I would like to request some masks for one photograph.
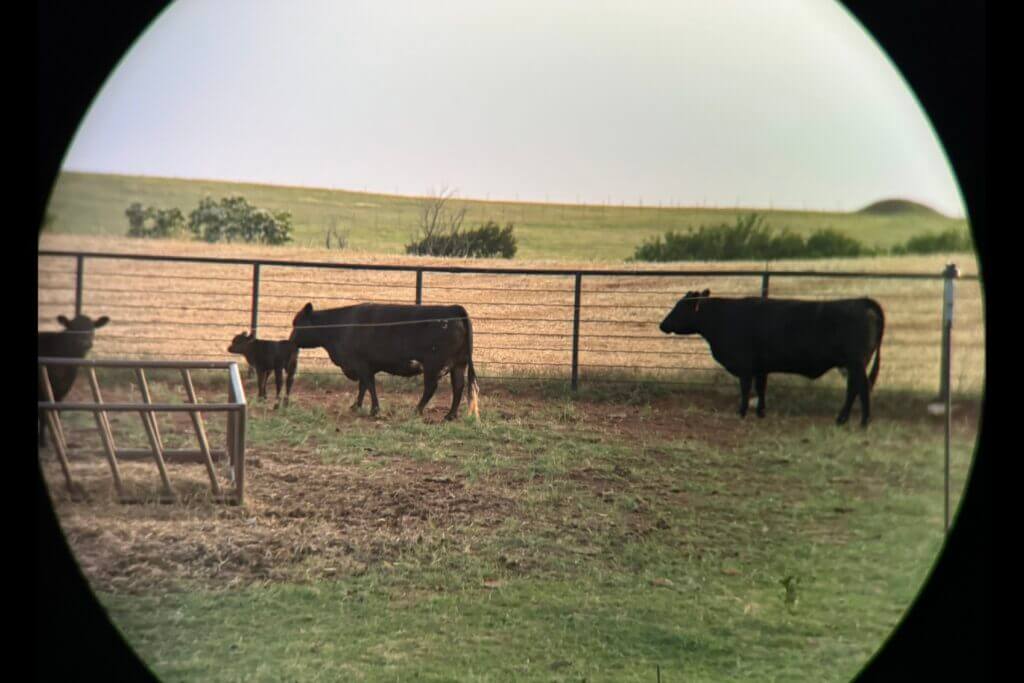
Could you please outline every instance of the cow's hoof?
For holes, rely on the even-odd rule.
[[[358,412],[362,409],[361,405],[355,404],[354,402],[349,408],[350,412]]]
[[[765,416],[765,411],[763,410],[758,410],[756,414],[757,414],[757,417],[763,419]]]
[[[841,415],[836,419],[836,423],[839,427],[843,425],[848,421],[849,417],[850,416],[845,416]]]
[[[457,414],[454,414],[450,413],[445,415],[444,420],[447,421],[453,421],[457,418]]]

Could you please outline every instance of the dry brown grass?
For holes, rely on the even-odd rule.
[[[94,357],[240,359],[225,352],[231,336],[250,326],[251,266],[92,260],[86,261],[84,313],[110,316],[113,322],[97,335]],[[686,290],[709,287],[717,295],[747,296],[760,294],[761,277],[622,277],[584,277],[582,297],[580,360],[582,380],[644,377],[698,383],[732,382],[710,357],[704,340],[667,337],[656,326]],[[424,276],[423,302],[464,304],[474,320],[475,365],[482,376],[549,375],[568,379],[571,356],[573,277],[565,276],[483,275],[428,273]],[[786,278],[786,270],[941,273],[946,255],[772,263],[771,296],[804,298],[875,297],[885,309],[887,322],[878,389],[933,391],[939,385],[941,282],[884,279]],[[468,260],[376,255],[294,247],[265,247],[45,234],[39,244],[46,249],[274,259],[375,264],[436,265],[470,265],[500,268],[633,268],[646,271],[694,269],[722,271],[764,268],[762,263],[618,264],[572,261]],[[286,338],[295,312],[308,300],[321,309],[371,300],[413,303],[415,295],[415,274],[264,266],[261,273],[259,337]],[[958,283],[954,323],[953,390],[977,394],[984,380],[984,333],[980,283],[965,281]],[[57,329],[56,315],[72,311],[74,302],[74,261],[68,258],[40,257],[40,329]],[[303,351],[299,373],[338,373],[321,350]],[[963,254],[955,256],[964,275],[977,275],[977,262]],[[820,381],[841,383],[837,372]]]

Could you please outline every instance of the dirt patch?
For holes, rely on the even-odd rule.
[[[90,499],[86,502],[72,501],[52,450],[41,451],[40,459],[62,527],[82,569],[97,589],[126,593],[181,589],[199,585],[215,588],[279,581],[307,581],[357,575],[399,559],[403,553],[440,544],[461,549],[491,536],[507,520],[521,515],[520,501],[534,483],[520,467],[469,479],[456,461],[439,461],[365,452],[352,462],[326,462],[312,445],[270,447],[250,440],[247,456],[246,504],[241,507],[211,503],[206,469],[198,465],[171,465],[171,480],[184,503],[122,505],[114,501],[109,467],[102,458],[76,459],[71,463],[75,479]],[[696,466],[680,483],[651,476],[650,467],[679,456],[663,448],[664,441],[693,446],[694,457],[710,448],[729,452],[770,429],[772,420],[800,426],[823,419],[813,416],[739,419],[726,395],[657,396],[640,406],[613,401],[562,400],[494,384],[484,396],[492,420],[516,420],[527,426],[638,444],[637,457],[618,462],[582,463],[558,477],[609,514],[583,519],[557,500],[530,522],[547,533],[566,536],[580,554],[596,552],[591,535],[597,531],[641,537],[669,529],[661,512],[672,507],[728,509],[729,490],[705,490],[706,467]],[[419,394],[414,388],[390,389],[381,396],[386,415],[380,419],[348,411],[354,389],[302,393],[295,400],[323,405],[340,430],[353,423],[390,428],[397,419],[406,420]],[[717,466],[736,469],[736,476],[766,492],[778,485],[787,462],[766,454],[759,462],[739,461]],[[154,494],[160,489],[156,468],[150,461],[122,462],[121,474],[129,491]],[[439,390],[423,421],[441,422],[451,395]],[[524,571],[531,558],[511,550],[503,556],[506,570]],[[970,413],[965,413],[957,428],[977,429]],[[253,420],[271,412],[267,406],[252,407]],[[85,433],[78,440],[98,443],[97,435]],[[612,519],[623,513],[622,524],[613,531]],[[863,490],[866,482],[850,482],[851,489]],[[120,397],[111,387],[108,401]]]

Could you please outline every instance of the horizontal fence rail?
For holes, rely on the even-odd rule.
[[[141,358],[240,359],[225,351],[232,337],[242,330],[255,331],[260,339],[283,339],[290,334],[293,317],[308,300],[319,310],[365,302],[464,305],[474,324],[474,362],[482,378],[556,379],[572,383],[633,381],[705,385],[735,382],[711,357],[703,338],[663,335],[657,325],[687,291],[710,288],[714,296],[760,296],[814,300],[869,296],[879,301],[887,314],[879,386],[935,390],[940,388],[943,291],[943,273],[696,269],[650,270],[497,268],[464,266],[371,264],[53,251],[39,251],[39,328],[59,329],[55,316],[72,312],[110,316],[111,323],[97,332],[92,356]],[[978,391],[983,380],[984,346],[980,280],[971,274],[957,279],[955,311],[957,333],[952,352],[952,387],[958,391]],[[300,355],[299,374],[341,376],[322,350],[304,349]],[[843,380],[834,372],[828,381],[837,385]]]

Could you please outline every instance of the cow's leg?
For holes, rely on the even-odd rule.
[[[380,411],[380,406],[377,395],[375,384],[375,376],[371,373],[367,373],[367,378],[365,382],[370,394],[371,400],[371,407],[370,416],[377,416]]]
[[[280,396],[283,379],[283,367],[275,367],[274,372],[276,395],[274,410],[279,409],[281,400]]]
[[[439,372],[434,368],[424,367],[423,373],[424,379],[424,389],[423,394],[416,408],[417,414],[422,415],[424,409],[436,391],[439,379]]]
[[[866,379],[862,367],[858,373],[858,365],[854,364],[846,367],[847,373],[847,388],[845,400],[840,412],[835,422],[839,425],[845,424],[848,421],[853,402],[860,390],[860,378]]]
[[[359,379],[358,384],[359,384],[358,393],[356,401],[352,404],[350,408],[353,412],[361,410],[364,397],[366,390],[366,385],[362,379]]]
[[[451,408],[444,418],[447,420],[453,420],[457,418],[458,414],[458,407],[461,400],[466,381],[465,377],[466,369],[466,365],[452,367],[450,375],[452,387],[452,401]]]
[[[762,373],[755,376],[755,387],[758,399],[756,413],[759,418],[763,418],[765,415],[765,400],[767,377],[767,373]]]
[[[284,401],[284,405],[287,406],[290,400],[290,394],[293,384],[297,368],[297,362],[293,362],[287,366],[286,393]]]
[[[861,421],[861,426],[866,427],[870,418],[870,395],[871,387],[868,381],[866,371],[864,367],[858,367],[858,380],[860,384],[860,389],[859,391],[862,416]]]
[[[752,377],[751,375],[742,375],[739,378],[741,395],[740,400],[739,415],[744,418],[748,409]]]

